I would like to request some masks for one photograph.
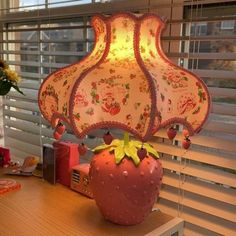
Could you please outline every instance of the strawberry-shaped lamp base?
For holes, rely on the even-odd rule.
[[[109,145],[103,145],[109,147],[102,150],[98,147],[99,152],[95,154],[91,163],[89,175],[90,175],[90,183],[94,198],[99,209],[104,218],[114,223],[122,225],[135,225],[141,223],[149,214],[159,194],[163,172],[160,160],[153,158],[148,151],[147,156],[135,164],[133,158],[130,158],[127,154],[130,150],[132,150],[137,143],[137,141],[133,141],[129,142],[129,148],[125,148],[124,142],[116,139]],[[125,149],[123,158],[121,158],[122,154],[121,147]],[[117,161],[117,155],[121,160]],[[121,145],[117,145],[120,141]]]

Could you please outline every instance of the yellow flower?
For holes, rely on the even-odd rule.
[[[16,83],[20,82],[21,79],[16,72],[11,70],[12,69],[6,68],[8,69],[4,69],[4,71],[7,77],[7,79],[14,83]]]
[[[6,62],[0,59],[0,68],[6,69],[10,67],[6,64]]]

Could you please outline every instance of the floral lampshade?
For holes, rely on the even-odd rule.
[[[95,32],[95,46],[91,53],[79,62],[60,69],[51,74],[44,80],[39,92],[39,106],[44,117],[54,126],[60,121],[67,122],[72,128],[77,136],[81,138],[93,129],[115,127],[128,131],[144,142],[161,128],[178,123],[182,124],[188,129],[190,136],[200,130],[209,113],[210,101],[209,93],[206,86],[201,79],[192,73],[172,63],[163,52],[160,43],[160,36],[165,24],[157,15],[149,13],[139,16],[127,13],[110,16],[94,16],[91,22]]]

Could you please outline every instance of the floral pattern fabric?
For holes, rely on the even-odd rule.
[[[92,21],[96,36],[95,46],[91,54],[81,61],[55,72],[48,77],[42,85],[39,94],[39,102],[42,113],[52,123],[58,118],[62,119],[70,124],[78,137],[82,137],[94,128],[111,127],[118,127],[129,131],[142,140],[146,140],[159,129],[173,123],[182,123],[188,128],[191,135],[199,131],[209,113],[210,101],[208,90],[202,80],[190,72],[172,63],[164,54],[160,45],[160,33],[165,24],[159,17],[151,13],[138,17],[125,13],[111,16],[112,17],[95,16]]]

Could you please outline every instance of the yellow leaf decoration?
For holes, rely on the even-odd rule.
[[[159,154],[158,153],[152,146],[147,143],[144,143],[143,147],[147,150],[148,153],[153,155],[155,157],[159,158]]]
[[[111,146],[112,145],[108,145],[105,144],[98,146],[93,149],[92,151],[96,153],[97,152],[102,151],[100,150],[104,150]]]
[[[133,161],[135,164],[136,165],[138,165],[140,162],[140,160],[137,154],[137,148],[136,150],[135,146],[131,145],[128,145],[124,147],[124,149],[126,156],[130,157]]]
[[[118,146],[117,148],[116,146],[115,153],[115,160],[116,164],[119,164],[121,161],[125,156],[124,148],[122,146]]]
[[[112,147],[110,147],[109,152],[110,152],[114,151],[116,147],[114,146]]]
[[[124,138],[124,140],[115,139],[112,141],[110,145],[103,144],[103,145],[98,146],[92,150],[95,152],[95,153],[109,148],[109,152],[113,152],[114,150],[115,159],[115,163],[118,164],[121,162],[124,157],[129,157],[127,158],[133,159],[132,160],[136,166],[138,166],[140,162],[140,158],[138,157],[137,153],[139,149],[144,148],[147,150],[148,155],[150,155],[155,158],[159,158],[158,152],[149,144],[147,143],[143,143],[139,141],[131,140],[129,140],[127,133],[125,133]]]
[[[124,141],[123,140],[115,139],[114,139],[110,145],[113,146],[117,146],[124,145]]]

